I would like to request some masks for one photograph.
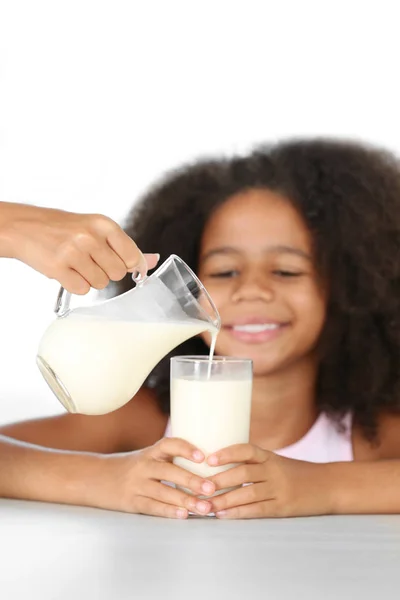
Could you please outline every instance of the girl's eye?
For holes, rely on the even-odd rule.
[[[292,278],[301,276],[302,274],[301,272],[297,271],[279,270],[279,269],[273,271],[273,274],[284,278]]]
[[[228,271],[223,271],[212,273],[209,276],[213,278],[229,278],[234,277],[238,275],[238,271],[232,270],[226,270]]]

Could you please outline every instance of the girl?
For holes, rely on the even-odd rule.
[[[168,440],[169,382],[169,356],[162,360],[130,404],[107,416],[93,417],[69,415],[2,428],[5,435],[55,448],[103,453],[118,453],[147,448],[137,455],[122,454],[130,464],[130,494],[108,462],[104,477],[115,478],[113,491],[96,505],[152,514],[186,517],[189,509],[203,515],[213,510],[219,518],[241,518],[326,513],[400,510],[400,502],[394,494],[370,506],[363,493],[364,468],[357,469],[358,492],[345,462],[400,458],[400,322],[400,167],[391,154],[357,144],[325,140],[291,141],[259,149],[247,157],[200,163],[178,172],[149,193],[129,216],[127,231],[143,252],[158,250],[162,260],[176,252],[197,272],[216,304],[223,322],[216,349],[218,354],[249,357],[253,360],[254,374],[250,444],[223,449],[207,459],[212,464],[240,463],[205,482],[169,463],[177,453],[193,460],[204,460],[197,450],[178,440]],[[203,502],[160,483],[164,479],[210,496],[217,489],[254,483]],[[207,333],[178,347],[172,354],[207,354],[210,346]],[[120,293],[132,286],[129,277],[117,286]]]

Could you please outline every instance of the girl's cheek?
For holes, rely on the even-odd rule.
[[[222,320],[224,314],[221,314],[221,310],[223,312],[224,307],[227,303],[229,299],[229,294],[226,293],[226,291],[221,293],[221,289],[214,285],[210,284],[210,280],[208,281],[201,280],[207,291],[218,311],[220,314]],[[206,307],[209,308],[209,305]]]
[[[230,286],[225,283],[223,286],[221,283],[217,284],[210,278],[203,281],[203,282],[208,292],[212,298],[218,310],[222,309],[225,304],[229,301],[230,295]]]

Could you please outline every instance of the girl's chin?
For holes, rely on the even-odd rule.
[[[280,371],[281,365],[277,363],[271,364],[265,364],[265,362],[257,361],[253,361],[253,377],[267,377],[276,373]]]
[[[252,348],[243,349],[243,347],[233,348],[230,346],[225,346],[216,348],[216,355],[223,356],[252,359],[253,363],[253,374],[256,376],[268,375],[269,373],[279,369],[279,361],[274,360],[270,361],[266,360],[265,352],[257,352]]]

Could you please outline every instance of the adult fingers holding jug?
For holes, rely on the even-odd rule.
[[[20,260],[51,279],[56,279],[68,291],[75,294],[86,294],[90,288],[102,289],[106,287],[110,280],[117,281],[123,278],[127,272],[132,272],[137,276],[144,277],[149,269],[155,268],[160,256],[156,254],[143,255],[134,242],[113,219],[97,214],[78,214],[60,210],[13,203],[0,203],[0,255]]]

